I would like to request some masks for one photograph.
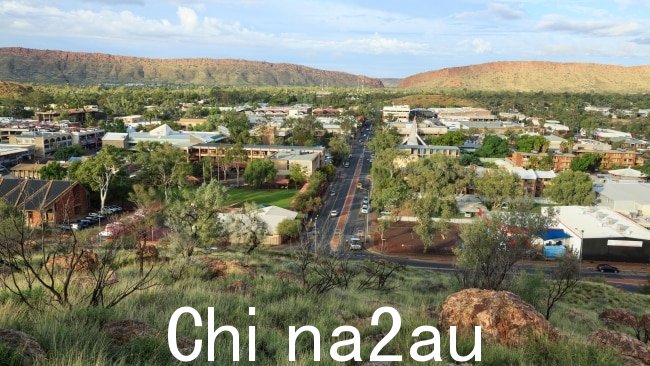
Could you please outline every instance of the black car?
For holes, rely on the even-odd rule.
[[[599,272],[604,273],[606,272],[611,273],[619,273],[619,269],[616,267],[612,266],[608,264],[599,264],[596,268]]]

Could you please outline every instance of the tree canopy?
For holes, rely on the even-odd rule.
[[[534,152],[536,153],[546,151],[549,145],[549,141],[542,136],[536,135],[524,135],[518,138],[517,138],[515,143],[517,151],[524,152]]]
[[[592,205],[595,199],[595,195],[592,189],[593,183],[588,173],[578,172],[568,170],[558,174],[552,181],[550,185],[544,189],[544,195],[560,205]]]
[[[508,147],[507,140],[503,139],[496,135],[488,135],[483,139],[482,146],[476,151],[476,155],[480,157],[504,157],[509,154],[510,151]]]
[[[46,180],[61,180],[66,178],[67,174],[67,169],[57,162],[53,161],[40,168],[39,173],[41,179]]]
[[[482,196],[491,209],[500,207],[502,203],[522,196],[522,189],[519,176],[518,176],[503,169],[494,169],[487,172],[482,176],[475,179],[475,184],[477,193]]]
[[[572,171],[585,172],[592,172],[596,170],[599,166],[601,158],[598,154],[592,153],[585,153],[578,156],[573,159],[570,166]]]
[[[255,159],[249,162],[244,172],[244,177],[245,181],[257,188],[261,187],[262,185],[270,183],[274,181],[277,174],[277,170],[274,164],[271,160],[267,159]]]

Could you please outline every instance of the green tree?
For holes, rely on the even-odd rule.
[[[101,209],[103,210],[105,202],[107,196],[113,180],[121,169],[122,165],[122,151],[112,146],[104,146],[96,156],[85,160],[79,164],[70,168],[71,178],[89,186],[91,190],[99,192],[101,205]]]
[[[518,138],[517,138],[515,143],[517,151],[524,152],[534,152],[538,153],[541,152],[546,151],[549,145],[549,141],[542,136],[536,135],[524,135]]]
[[[39,173],[41,179],[46,180],[62,180],[66,178],[67,174],[67,170],[62,165],[55,161],[53,161],[40,168]]]
[[[277,229],[277,233],[282,236],[283,239],[290,240],[296,239],[300,235],[301,229],[301,224],[299,220],[284,219],[278,224]]]
[[[292,163],[289,167],[289,177],[291,181],[293,181],[296,186],[296,187],[303,184],[307,179],[307,173],[305,167],[301,165],[296,163]]]
[[[183,190],[179,198],[172,201],[165,210],[166,220],[172,230],[170,237],[171,242],[176,245],[183,256],[191,257],[196,247],[208,247],[217,243],[225,234],[223,222],[219,219],[219,214],[225,205],[226,199],[226,191],[222,185],[214,180],[200,186],[197,190],[189,189]]]
[[[230,164],[235,166],[236,172],[236,183],[239,187],[240,174],[241,166],[247,161],[248,157],[247,151],[243,147],[242,143],[237,143],[232,146],[225,152],[225,156],[226,160],[230,162]]]
[[[168,143],[160,143],[156,141],[147,141],[138,143],[136,147],[136,152],[135,163],[141,167],[141,171],[138,177],[142,182],[155,187],[161,187],[164,193],[165,200],[169,199],[172,188],[186,186],[186,177],[191,174],[191,167],[187,160],[186,154],[180,149]]]
[[[231,242],[248,246],[245,254],[251,254],[262,242],[264,238],[268,233],[268,225],[259,216],[259,209],[252,203],[246,202],[239,213],[230,216],[226,224],[231,238]]]
[[[595,199],[595,195],[592,189],[593,183],[588,173],[567,170],[558,174],[551,182],[549,186],[544,189],[544,195],[556,203],[563,205],[592,205]]]
[[[431,145],[448,146],[459,146],[463,145],[467,138],[464,132],[460,131],[451,131],[442,135],[430,137],[427,142]]]
[[[316,120],[314,116],[306,116],[308,117],[296,118],[288,118],[285,120],[285,124],[292,129],[292,133],[288,140],[291,145],[298,146],[313,146],[320,143],[318,133],[323,131],[322,124]]]
[[[515,174],[509,172],[503,169],[494,169],[487,172],[482,176],[475,179],[475,185],[477,193],[483,197],[484,201],[488,204],[491,209],[498,208],[505,202],[522,196],[523,193],[519,177]]]
[[[585,153],[578,156],[573,159],[570,166],[572,171],[583,172],[592,172],[596,170],[599,166],[601,160],[599,155],[594,153]]]
[[[249,162],[244,172],[244,177],[245,181],[257,188],[261,187],[262,185],[270,183],[274,181],[277,174],[277,170],[274,165],[272,161],[268,159],[256,159]]]
[[[333,158],[335,165],[345,160],[349,155],[351,151],[351,147],[348,139],[342,135],[338,135],[329,140],[329,151]]]
[[[488,135],[483,139],[482,146],[476,151],[476,155],[480,157],[504,157],[509,154],[509,150],[508,145],[506,140],[501,138],[496,135]]]
[[[423,243],[423,252],[426,252],[428,248],[432,246],[435,239],[438,234],[444,237],[448,227],[447,220],[452,216],[455,211],[455,201],[451,202],[428,192],[424,197],[421,197],[416,200],[414,206],[414,211],[418,220],[415,227],[415,231],[421,239]],[[439,220],[434,220],[435,216]]]
[[[399,133],[396,128],[393,127],[389,128],[378,129],[372,139],[368,143],[368,147],[373,153],[378,154],[382,151],[389,149],[393,149],[400,141],[400,137]]]
[[[81,156],[85,153],[85,149],[80,145],[76,144],[70,146],[62,147],[58,148],[53,154],[53,158],[58,161],[65,161],[72,157],[77,156]]]
[[[524,258],[531,248],[531,238],[538,236],[545,230],[553,225],[555,213],[551,209],[546,215],[532,211],[532,202],[522,201],[522,204],[512,204],[512,211],[502,212],[493,212],[489,220],[478,219],[462,227],[461,234],[462,245],[454,250],[456,257],[457,274],[462,288],[476,288],[496,290],[508,289],[510,285],[508,279],[511,277],[514,265]]]

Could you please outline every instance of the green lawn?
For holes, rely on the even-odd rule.
[[[227,191],[228,195],[227,205],[239,204],[245,202],[254,202],[258,204],[278,206],[289,210],[291,201],[298,191],[297,189],[263,189],[241,188],[232,188]]]

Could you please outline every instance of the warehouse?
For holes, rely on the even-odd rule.
[[[561,206],[555,208],[557,212],[557,227],[572,235],[565,242],[569,249],[579,254],[582,250],[582,258],[586,260],[609,261],[617,261],[646,263],[650,262],[650,230],[646,229],[627,217],[615,211],[605,208],[578,206]]]

